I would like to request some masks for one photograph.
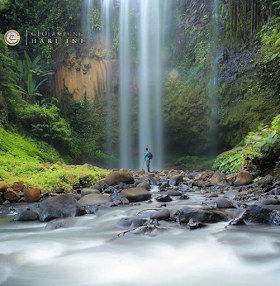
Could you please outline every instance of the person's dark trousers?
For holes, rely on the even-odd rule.
[[[150,160],[145,162],[147,163],[146,164],[148,172],[150,172]]]

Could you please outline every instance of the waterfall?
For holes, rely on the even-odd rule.
[[[132,168],[132,130],[130,110],[131,110],[131,62],[130,39],[130,0],[120,0],[119,35],[119,65],[120,107],[120,168]]]
[[[93,33],[91,25],[92,13],[93,8],[93,4],[94,0],[84,0],[83,4],[82,13],[82,25],[85,32],[87,44],[89,46],[91,41],[93,38]]]
[[[155,0],[151,1],[147,0],[143,0],[139,2],[140,7],[139,49],[139,135],[139,166],[141,167],[143,160],[143,154],[146,147],[153,153],[154,157],[152,161],[151,168],[155,170],[161,170],[163,163],[163,134],[162,111],[162,60],[163,44],[162,29],[164,22],[164,18],[161,13],[161,7],[166,8],[166,1],[160,0]]]
[[[218,153],[218,132],[216,120],[218,116],[217,112],[218,106],[217,102],[218,88],[218,51],[219,29],[219,18],[220,4],[220,0],[214,0],[213,10],[212,14],[213,20],[213,41],[214,59],[212,73],[212,77],[210,89],[210,98],[211,110],[210,133],[210,138],[212,147],[210,156],[216,156]]]
[[[111,21],[113,5],[113,0],[102,0],[101,3],[101,14],[102,22],[103,30],[102,28],[103,34],[103,42],[105,43],[106,51],[106,83],[107,105],[107,117],[106,140],[106,150],[109,157],[107,164],[109,168],[113,168],[112,155],[113,155],[112,148],[112,79],[111,50],[112,46],[111,31]]]

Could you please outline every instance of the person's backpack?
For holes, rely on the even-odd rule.
[[[153,155],[150,151],[149,154],[148,158],[151,159],[149,160],[153,159]]]

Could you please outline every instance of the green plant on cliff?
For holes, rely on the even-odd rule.
[[[243,168],[250,168],[254,169],[263,170],[268,169],[273,167],[279,159],[280,153],[280,115],[277,115],[272,122],[271,126],[266,125],[262,121],[258,128],[258,131],[254,132],[249,132],[244,141],[246,146],[242,147],[237,147],[232,150],[225,152],[218,156],[212,168],[216,171],[230,173],[239,171]]]
[[[38,88],[47,80],[46,76],[47,72],[41,70],[41,67],[39,66],[39,62],[42,57],[38,56],[32,61],[26,51],[24,51],[25,59],[17,61],[17,66],[19,74],[19,85],[16,86],[18,93],[22,95],[22,98],[32,104],[36,103],[36,97],[42,97],[42,94],[38,92]],[[43,77],[43,80],[39,79]]]

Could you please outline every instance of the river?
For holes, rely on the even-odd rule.
[[[125,230],[116,227],[117,221],[122,218],[136,215],[142,210],[158,207],[158,202],[153,201],[150,205],[146,202],[133,206],[125,206],[100,210],[96,215],[88,215],[74,219],[76,222],[74,227],[49,231],[44,230],[46,223],[36,222],[12,222],[13,215],[1,215],[0,220],[0,285],[7,286],[114,286],[132,286],[155,285],[167,286],[236,285],[256,286],[261,285],[278,286],[280,277],[280,228],[276,226],[262,226],[258,225],[227,227],[228,222],[220,222],[198,230],[189,230],[186,226],[170,222],[161,222],[159,227],[167,229],[155,236],[134,235],[112,238]],[[204,198],[193,192],[189,201],[174,201],[167,204],[170,209],[186,205],[199,206]]]

